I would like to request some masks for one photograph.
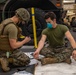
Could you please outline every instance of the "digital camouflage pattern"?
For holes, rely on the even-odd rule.
[[[70,57],[72,54],[72,48],[60,47],[55,48],[47,47],[48,48],[44,47],[41,51],[40,54],[44,55],[46,58],[48,57],[52,58],[56,58],[58,60],[55,62],[62,62],[69,58],[70,58]]]
[[[30,18],[30,15],[28,11],[24,8],[20,8],[15,11],[16,13],[22,20],[27,22]]]
[[[13,65],[18,66],[24,66],[29,64],[30,63],[30,59],[26,54],[19,50],[14,50],[13,52],[9,52],[9,58],[7,58],[6,51],[0,51],[0,57],[3,57],[8,59],[12,58],[13,61],[10,63],[13,63]]]
[[[29,64],[30,62],[30,58],[25,54],[21,51],[20,50],[17,50],[13,51],[14,52],[10,55],[13,59],[13,63],[12,61],[13,65],[18,66],[25,66]]]
[[[9,52],[9,58],[7,58],[7,56],[6,51],[0,51],[0,62],[2,66],[3,64],[2,69],[5,71],[9,71],[11,69],[8,67],[9,63],[11,63],[15,66],[25,66],[29,64],[30,62],[30,58],[25,54],[21,51],[19,50],[14,50],[13,52]],[[2,62],[3,62],[3,63],[2,64]]]

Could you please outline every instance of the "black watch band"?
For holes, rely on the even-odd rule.
[[[73,50],[76,50],[76,48],[73,48]]]

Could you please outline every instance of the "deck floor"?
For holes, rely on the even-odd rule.
[[[39,61],[39,63],[35,70],[35,75],[76,75],[76,60],[75,62],[72,58],[72,63],[70,65],[66,63],[62,63],[50,64],[44,66],[43,67]]]

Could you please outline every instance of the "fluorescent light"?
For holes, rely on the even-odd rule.
[[[75,3],[75,0],[63,0],[63,3]]]

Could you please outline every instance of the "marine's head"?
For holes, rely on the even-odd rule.
[[[16,14],[21,20],[26,22],[29,21],[30,17],[30,15],[28,11],[24,8],[20,8],[15,11]]]

